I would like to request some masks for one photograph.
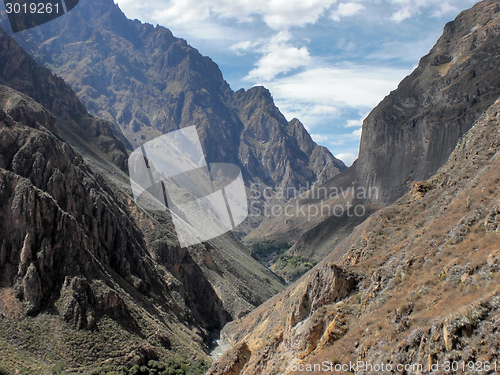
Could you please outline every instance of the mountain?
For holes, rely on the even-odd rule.
[[[54,21],[14,36],[22,47],[70,84],[89,112],[118,124],[117,135],[123,134],[134,148],[165,133],[190,125],[196,125],[208,162],[225,162],[237,164],[241,167],[247,186],[254,184],[262,191],[267,187],[276,190],[279,186],[298,188],[326,181],[347,168],[326,149],[314,143],[301,123],[295,119],[288,122],[275,105],[269,91],[261,86],[234,92],[223,78],[217,65],[181,39],[177,38],[166,28],[129,20],[111,0],[82,0],[70,13]]]
[[[87,149],[93,149],[94,153],[104,155],[120,168],[125,170],[128,155],[123,143],[118,140],[112,131],[113,124],[103,120],[89,115],[70,87],[59,77],[55,76],[47,69],[41,67],[12,39],[1,29],[0,36],[1,47],[0,60],[0,84],[8,86],[23,93],[32,98],[63,121],[66,126],[49,129],[55,133],[60,132],[65,137],[81,144],[87,144]],[[81,126],[76,125],[75,121],[79,122]]]
[[[500,316],[500,290],[499,286],[500,250],[500,98],[480,118],[461,140],[445,165],[430,180],[414,183],[412,190],[395,203],[375,213],[362,224],[322,262],[296,283],[255,310],[238,322],[229,323],[222,331],[231,347],[212,367],[208,374],[251,374],[262,373],[291,374],[299,365],[315,374],[324,373],[316,369],[326,361],[327,367],[359,362],[392,366],[413,364],[425,370],[439,363],[442,370],[446,361],[461,360],[468,362],[497,363],[500,358],[497,327]],[[356,373],[381,373],[357,367]],[[416,367],[406,373],[417,373]]]
[[[151,360],[153,365],[173,369],[190,368],[191,373],[201,372],[210,363],[209,344],[226,322],[244,314],[282,289],[279,280],[251,257],[250,251],[230,234],[187,249],[179,248],[171,218],[167,212],[147,212],[135,204],[126,171],[127,149],[112,131],[113,124],[88,113],[75,94],[64,81],[36,63],[13,39],[0,29],[0,333],[0,372],[10,374],[15,372],[41,374],[84,371],[97,373],[148,365]]]
[[[364,121],[357,167],[357,179],[360,187],[367,189],[377,188],[380,194],[371,202],[385,204],[391,203],[409,191],[412,182],[429,178],[444,164],[460,139],[489,106],[493,104],[500,94],[500,79],[496,57],[500,52],[499,17],[500,6],[497,1],[482,1],[469,11],[461,13],[454,21],[447,24],[441,37],[428,54],[422,58],[417,68],[388,96],[376,107]]]
[[[259,226],[244,239],[251,247],[271,249],[272,263],[282,257],[272,269],[290,282],[306,270],[304,264],[311,266],[322,259],[361,222],[375,210],[396,200],[410,190],[412,182],[429,178],[444,164],[460,139],[500,94],[500,80],[496,57],[500,54],[499,15],[499,6],[497,1],[484,1],[446,25],[442,36],[428,54],[422,58],[417,68],[371,112],[364,122],[358,161],[346,171],[323,183],[315,185],[308,194],[303,194],[283,206],[293,206],[293,215],[267,216]],[[357,206],[362,215],[332,214],[333,209],[346,212],[351,204],[354,210]]]
[[[500,5],[497,1],[485,0],[459,15],[455,21],[447,25],[442,37],[414,73],[374,110],[364,123],[362,151],[364,155],[347,174],[364,173],[373,179],[359,182],[358,189],[380,187],[379,199],[357,199],[362,202],[378,202],[386,204],[354,229],[345,239],[339,238],[340,225],[331,218],[306,224],[306,218],[292,217],[284,230],[278,218],[261,225],[277,224],[269,229],[270,235],[283,240],[296,229],[300,232],[293,247],[302,255],[314,253],[319,247],[327,257],[296,282],[237,322],[230,322],[222,331],[223,344],[230,349],[210,368],[209,374],[290,374],[296,371],[318,374],[337,368],[338,373],[349,373],[342,365],[361,362],[373,365],[391,365],[401,373],[405,365],[414,364],[406,373],[427,373],[443,371],[447,361],[499,363],[497,328],[500,315],[498,272],[500,268],[500,105],[498,60],[500,56],[498,48]],[[399,171],[403,177],[407,165],[422,166],[420,172],[429,178],[423,181],[412,181],[408,187],[394,177]],[[432,94],[419,110],[417,102],[398,102],[405,91],[409,97],[419,98],[423,89]],[[325,184],[325,188],[356,185],[356,176],[342,180],[342,174]],[[299,197],[298,204],[307,207],[318,204],[312,190],[307,197]],[[416,135],[429,130],[428,146],[422,154],[415,153],[426,139]],[[404,170],[382,169],[383,162],[398,164],[402,158]],[[352,372],[374,374],[381,371],[356,366]],[[406,117],[412,110],[415,117],[415,131]],[[439,51],[455,52],[447,58],[436,58]],[[366,144],[377,139],[377,148],[368,150]],[[436,161],[418,164],[435,154]],[[366,163],[370,151],[374,164]],[[393,118],[396,112],[401,115],[399,123]],[[456,373],[467,373],[471,368],[464,368]],[[385,182],[381,178],[381,170],[389,180]],[[433,69],[444,69],[439,73],[431,74]],[[391,154],[390,142],[394,142]]]

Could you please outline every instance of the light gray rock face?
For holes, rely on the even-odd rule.
[[[460,139],[474,123],[500,95],[500,5],[495,0],[486,0],[459,15],[456,20],[447,24],[441,37],[428,55],[422,58],[419,65],[414,72],[400,83],[399,87],[383,100],[371,113],[364,122],[357,168],[357,178],[360,186],[367,188],[378,188],[379,195],[373,202],[387,204],[393,202],[409,190],[412,182],[429,178],[444,164]]]

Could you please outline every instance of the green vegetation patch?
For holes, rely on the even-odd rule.
[[[286,252],[290,248],[289,244],[285,242],[263,241],[251,245],[251,248],[254,254],[256,254],[259,260],[263,264],[267,266],[271,263],[275,261],[278,257]]]
[[[305,257],[301,256],[291,256],[281,255],[277,260],[275,264],[273,265],[272,270],[276,273],[284,278],[288,282],[292,282],[296,280],[316,265],[317,261],[309,259]]]

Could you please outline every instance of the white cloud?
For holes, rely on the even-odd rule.
[[[280,78],[264,83],[271,91],[276,100],[286,99],[296,103],[315,103],[315,105],[324,105],[336,107],[372,108],[380,102],[390,91],[395,89],[402,78],[410,72],[406,70],[349,65],[351,66],[343,68],[331,67],[312,67],[291,76]]]
[[[315,105],[310,112],[311,114],[318,115],[339,115],[340,111],[337,107],[329,105]]]
[[[304,71],[284,77],[279,77],[266,82],[256,82],[267,87],[272,93],[276,104],[289,121],[296,116],[310,130],[319,125],[329,125],[338,128],[342,127],[346,121],[338,119],[344,112],[358,109],[362,114],[366,114],[382,100],[390,91],[395,89],[400,82],[410,71],[385,68],[350,65],[345,67],[307,67]],[[361,126],[360,122],[357,126]]]
[[[362,132],[362,128],[360,128],[354,131],[353,132],[352,134],[357,137],[360,138],[361,138]]]
[[[257,67],[249,72],[245,79],[252,81],[269,81],[281,73],[286,73],[301,67],[308,66],[312,61],[307,47],[298,48],[293,46],[288,42],[292,35],[287,31],[281,31],[270,39],[269,43],[261,50],[263,57],[255,64]]]
[[[419,14],[424,10],[434,10],[433,15],[435,17],[440,17],[451,12],[457,12],[459,8],[456,7],[460,4],[460,8],[464,8],[477,2],[477,0],[454,0],[455,5],[451,5],[448,1],[438,0],[391,0],[391,3],[397,7],[397,10],[393,12],[391,19],[396,22],[399,23],[405,20],[413,17]]]
[[[349,3],[340,3],[337,10],[333,12],[331,18],[335,21],[340,21],[342,17],[347,17],[352,16],[360,12],[365,9],[365,6],[359,3],[355,3],[351,2]]]
[[[189,27],[205,22],[211,18],[230,19],[240,23],[245,22],[251,22],[258,18],[262,19],[268,26],[276,30],[280,30],[292,26],[296,27],[314,23],[338,0],[310,0],[306,1],[300,0],[144,0],[140,2],[133,0],[118,0],[121,7],[127,11],[147,15],[147,19],[153,19],[164,25],[189,25]]]
[[[441,17],[446,14],[452,12],[457,12],[458,10],[458,8],[457,8],[449,3],[449,2],[446,1],[439,5],[439,9],[435,10],[432,16],[435,17]]]
[[[364,120],[348,120],[346,123],[345,127],[358,127],[362,126],[362,121]]]
[[[248,0],[249,3],[252,3],[259,9],[255,11],[264,13],[264,20],[269,27],[276,29],[280,29],[292,26],[297,27],[315,23],[332,4],[336,3],[337,0],[310,0],[306,1],[302,0],[266,0],[256,1]]]
[[[240,56],[251,50],[252,50],[258,46],[263,42],[259,40],[254,42],[248,41],[242,41],[234,44],[229,47],[229,50],[233,51],[236,54]]]
[[[250,41],[244,41],[233,44],[230,48],[231,50],[236,51],[244,51],[250,49],[253,45],[254,44]]]
[[[391,17],[392,20],[398,23],[399,23],[407,19],[412,17],[414,12],[411,8],[407,6],[408,7],[404,7],[393,13],[393,15]]]
[[[325,142],[329,140],[329,135],[325,134],[311,134],[312,139],[317,143],[320,143]]]
[[[357,155],[351,152],[346,152],[348,153],[339,153],[335,155],[335,157],[343,161],[346,165],[347,166],[351,166],[356,159],[357,159]]]

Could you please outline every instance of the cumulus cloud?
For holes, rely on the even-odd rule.
[[[332,13],[331,18],[335,21],[340,21],[342,17],[346,17],[353,16],[358,13],[365,9],[365,6],[359,3],[349,2],[351,3],[340,3],[337,10]]]
[[[352,119],[354,120],[348,120],[346,123],[345,127],[358,127],[362,126],[362,120],[358,120]]]
[[[391,3],[397,8],[392,14],[391,19],[396,22],[399,23],[414,16],[419,14],[424,10],[429,10],[433,11],[432,15],[435,17],[440,17],[448,13],[458,11],[458,9],[455,5],[451,5],[449,1],[435,0],[391,0]],[[454,0],[457,6],[459,3],[461,8],[473,4],[477,2],[476,0]]]
[[[318,115],[339,115],[340,111],[337,107],[329,105],[314,105],[314,106],[310,111],[311,114]]]
[[[302,26],[316,22],[337,0],[310,0],[306,1],[300,0],[144,0],[140,2],[133,0],[117,0],[123,8],[137,12],[148,13],[150,17],[165,25],[177,25],[186,24],[193,25],[201,22],[205,22],[212,17],[217,17],[223,19],[232,19],[238,22],[250,22],[256,19],[261,19],[270,27],[276,30],[280,30],[292,26]]]
[[[332,4],[336,3],[337,0],[310,0],[306,1],[300,0],[266,0],[256,1],[248,0],[247,2],[251,3],[258,9],[254,12],[261,12],[264,14],[263,18],[267,25],[275,29],[279,29],[294,26],[303,26],[307,24],[315,23]]]
[[[319,67],[312,65],[297,73],[283,77],[278,77],[266,82],[255,82],[264,85],[273,93],[274,101],[288,120],[297,117],[308,129],[314,129],[319,125],[329,124],[334,127],[341,128],[348,119],[341,120],[340,117],[347,112],[354,110],[360,111],[360,117],[367,113],[383,99],[390,91],[395,89],[402,78],[403,78],[411,71],[402,69],[394,69],[353,65],[346,67]],[[353,126],[361,127],[361,122],[357,120],[358,125],[348,122]]]
[[[309,102],[334,107],[345,106],[359,108],[371,108],[378,104],[390,91],[396,88],[401,79],[410,72],[405,69],[393,69],[351,65],[347,67],[312,67],[291,76],[276,79],[266,83],[276,99],[287,98],[292,101],[305,103]]]
[[[356,159],[357,159],[357,155],[351,152],[346,152],[348,153],[339,153],[335,155],[335,157],[343,161],[346,165],[347,166],[351,166]]]
[[[288,42],[292,35],[287,31],[282,31],[271,38],[269,42],[261,51],[263,54],[262,58],[256,63],[256,68],[250,71],[245,79],[253,81],[269,81],[281,73],[287,73],[298,68],[310,65],[312,60],[307,47],[298,48],[293,46]]]
[[[432,16],[435,17],[441,17],[446,14],[452,12],[457,12],[458,10],[458,8],[450,4],[449,2],[445,1],[439,5],[439,8],[433,12]]]
[[[242,41],[234,44],[229,47],[229,50],[233,51],[236,54],[240,56],[245,54],[247,52],[252,50],[258,46],[263,42],[259,40],[254,42],[250,41]]]

